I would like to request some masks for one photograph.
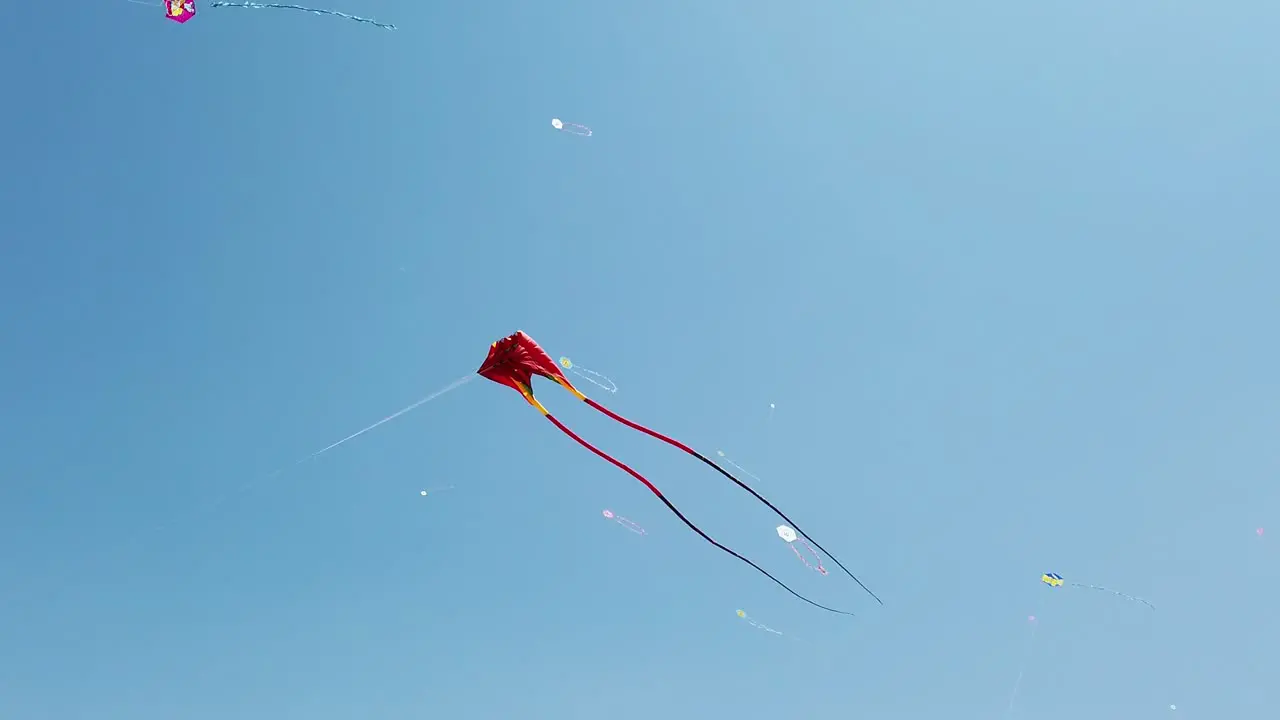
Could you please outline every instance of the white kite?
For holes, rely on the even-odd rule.
[[[781,525],[776,528],[778,536],[788,544],[797,558],[809,568],[817,571],[823,575],[827,575],[828,571],[822,566],[821,560],[818,554],[803,538],[799,538],[795,530],[785,525]],[[797,540],[803,545],[814,558],[814,563],[810,563],[795,547]]]
[[[553,118],[551,124],[554,129],[572,134],[586,137],[590,137],[593,133],[591,129],[584,125],[573,123],[566,123],[557,118]]]

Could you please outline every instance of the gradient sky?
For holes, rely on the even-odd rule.
[[[490,2],[310,1],[399,24],[398,32],[308,14],[205,7],[183,27],[126,0],[10,4],[0,34],[4,82],[0,286],[0,717],[11,720],[773,719],[1133,720],[1265,718],[1276,706],[1280,537],[1277,218],[1280,6],[1270,0],[1085,2]],[[559,435],[512,391],[478,379],[303,466],[290,463],[475,370],[491,341],[519,329],[619,383],[611,407],[710,452],[720,449],[762,479],[759,487],[886,600],[880,608],[846,578],[808,573],[775,535],[772,515],[697,461],[613,423],[543,383],[538,394],[564,422],[650,476],[692,519],[819,601],[858,612],[851,620],[810,608],[690,533],[639,485]],[[1090,590],[1042,588],[1042,571],[1146,597],[1158,611]],[[640,538],[600,517],[606,506],[646,527]],[[589,140],[553,131],[552,116],[592,126]],[[786,636],[763,634],[734,616],[739,607]]]

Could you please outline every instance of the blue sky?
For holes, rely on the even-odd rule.
[[[1276,566],[1280,508],[1275,266],[1277,184],[1275,3],[958,3],[566,2],[411,3],[388,0],[312,0],[400,25],[396,33],[311,14],[207,8],[183,27],[124,0],[77,4],[65,18],[43,3],[14,4],[0,33],[5,73],[0,351],[0,716],[17,720],[376,720],[402,718],[957,718],[1262,718],[1275,706]],[[849,580],[807,572],[775,535],[771,514],[694,460],[611,422],[548,386],[538,391],[557,417],[652,478],[691,518],[819,601],[858,612],[853,620],[811,609],[692,535],[637,483],[565,439],[509,390],[479,379],[310,463],[268,474],[476,369],[491,341],[519,329],[619,383],[610,407],[711,452],[720,449],[762,478],[761,489],[886,600],[879,608]],[[1042,571],[1147,597],[1158,612],[1101,593],[1039,586]],[[551,116],[592,126],[589,140],[553,131]],[[640,538],[600,517],[607,507],[646,527]],[[777,638],[741,623],[736,608],[787,634]],[[1040,619],[1030,653],[1028,614]]]

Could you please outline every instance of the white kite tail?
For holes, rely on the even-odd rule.
[[[589,127],[577,123],[563,122],[561,127],[559,128],[561,131],[576,135],[587,137],[592,136],[593,132]]]
[[[569,368],[571,372],[584,380],[593,384],[610,393],[616,393],[619,389],[612,380],[602,374],[592,370],[574,365]]]
[[[748,623],[754,627],[773,634],[782,635],[784,634],[748,617],[746,619]]]
[[[759,477],[735,462],[725,454],[722,450],[718,450],[717,455],[725,462],[742,473],[763,485],[765,482]]]
[[[328,15],[347,19],[358,22],[370,24],[384,29],[395,30],[396,26],[392,24],[378,22],[372,19],[352,15],[338,11],[314,8],[290,4],[271,3],[218,1],[212,3],[209,7],[234,7],[250,9],[285,9],[306,12],[318,15]]]
[[[634,533],[641,535],[647,535],[646,531],[636,523],[624,517],[615,515],[614,520],[620,525]]]
[[[1147,606],[1154,611],[1155,607],[1151,603],[1144,599],[1101,586],[1076,583],[1070,583],[1074,587],[1096,590],[1106,592]]]

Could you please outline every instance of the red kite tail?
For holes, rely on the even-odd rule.
[[[544,416],[564,433],[590,451],[638,480],[666,505],[682,522],[709,543],[749,565],[761,573],[796,597],[811,605],[833,613],[852,616],[854,613],[833,609],[815,602],[798,593],[755,563],[713,539],[684,516],[664,495],[661,491],[646,478],[625,464],[592,445],[568,428],[552,415],[548,413]]]
[[[708,465],[766,505],[798,532],[808,538],[814,546],[829,557],[851,578],[882,606],[882,601],[854,575],[831,553],[824,548],[778,508],[752,488],[709,458],[679,441],[634,422],[610,410],[592,399],[584,397],[584,401],[590,406],[616,421],[677,448]]]

